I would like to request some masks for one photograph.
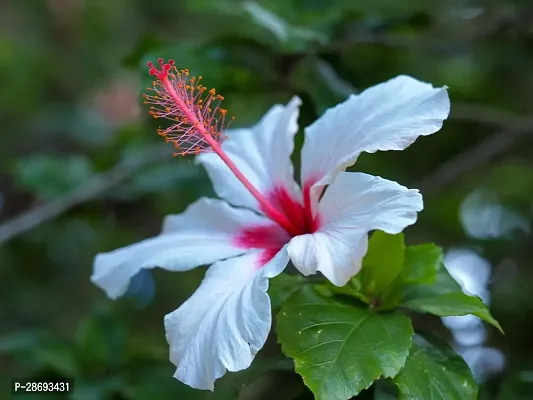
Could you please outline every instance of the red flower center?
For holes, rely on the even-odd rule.
[[[290,241],[291,238],[296,236],[313,233],[319,228],[319,215],[313,215],[309,201],[304,201],[304,204],[293,198],[284,186],[277,186],[266,196],[271,204],[291,222],[292,228],[290,232],[284,229],[278,224],[274,222],[267,225],[259,225],[246,227],[235,239],[236,245],[247,249],[263,249],[260,258],[259,267],[263,266],[274,257],[281,248]],[[311,184],[304,184],[304,199],[308,198]]]

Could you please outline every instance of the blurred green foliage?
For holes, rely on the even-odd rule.
[[[396,180],[405,185],[420,188],[426,199],[418,224],[405,231],[408,243],[436,242],[446,248],[473,249],[492,264],[492,313],[504,328],[506,337],[490,329],[486,344],[502,350],[506,368],[485,380],[480,397],[488,399],[533,399],[530,371],[533,367],[531,269],[531,230],[518,228],[505,235],[475,236],[463,216],[464,199],[477,189],[493,194],[503,208],[514,211],[528,228],[533,221],[533,117],[533,73],[533,10],[529,2],[516,0],[452,0],[445,2],[422,0],[275,0],[252,2],[221,0],[150,1],[146,0],[14,0],[0,3],[0,120],[0,222],[64,196],[130,158],[149,160],[148,149],[161,144],[139,95],[151,81],[144,67],[147,60],[168,56],[226,96],[225,106],[236,118],[232,127],[253,125],[273,103],[286,102],[295,94],[304,99],[299,124],[304,128],[325,110],[351,94],[399,74],[409,74],[437,85],[449,85],[453,113],[440,133],[419,140],[406,151],[361,156],[354,169]],[[76,399],[214,398],[208,393],[193,392],[173,379],[163,328],[163,316],[178,307],[193,291],[203,276],[203,269],[177,275],[154,270],[155,292],[151,303],[149,276],[129,298],[112,303],[89,281],[94,255],[158,234],[164,215],[180,212],[197,197],[214,195],[205,173],[188,159],[173,159],[170,147],[166,153],[129,174],[124,172],[111,187],[72,205],[56,216],[0,245],[0,369],[4,378],[52,375],[76,378]],[[311,399],[298,377],[277,356],[279,349],[274,341],[265,347],[251,370],[228,375],[217,384],[218,399],[235,398],[236,388],[258,377],[241,391],[241,398]],[[438,329],[443,339],[451,336],[438,320],[430,317],[414,321],[423,329]],[[494,215],[473,211],[478,230],[486,230]],[[298,135],[294,157],[297,168],[303,137]],[[501,132],[514,140],[490,143],[490,139]],[[482,106],[476,112],[460,113],[469,102]],[[511,117],[498,118],[498,111],[507,111]],[[0,398],[9,398],[2,388]]]

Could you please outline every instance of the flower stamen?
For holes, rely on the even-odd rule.
[[[161,118],[169,120],[173,123],[166,129],[158,128],[158,134],[174,144],[176,151],[175,155],[199,154],[212,151],[212,142],[221,143],[224,138],[221,133],[223,129],[227,128],[226,119],[227,111],[218,107],[224,96],[216,94],[215,88],[209,90],[199,82],[202,78],[189,77],[189,70],[183,69],[178,71],[174,66],[174,61],[170,60],[166,64],[160,57],[159,61],[160,69],[157,68],[149,61],[149,73],[157,78],[149,92],[143,95],[145,104],[150,104],[150,115],[157,119]]]
[[[227,128],[225,121],[227,110],[219,107],[224,96],[217,94],[215,89],[208,89],[199,83],[201,78],[189,77],[188,69],[177,70],[172,59],[165,63],[163,59],[159,57],[158,61],[160,69],[158,69],[149,61],[148,66],[150,75],[156,77],[152,88],[148,88],[151,94],[144,94],[145,104],[150,104],[150,114],[155,118],[164,118],[172,121],[172,125],[165,129],[158,129],[158,134],[164,138],[166,142],[172,142],[176,149],[175,156],[192,154],[196,155],[212,151],[218,155],[236,177],[257,200],[263,212],[287,231],[290,235],[297,235],[299,231],[284,214],[277,210],[253,185],[244,175],[222,149],[221,143],[226,137],[223,133],[223,129]]]

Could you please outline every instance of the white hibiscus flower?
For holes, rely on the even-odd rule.
[[[400,76],[370,88],[329,110],[305,130],[305,141],[302,151],[301,189],[295,181],[290,159],[301,101],[296,96],[285,106],[275,104],[253,128],[224,131],[227,140],[220,141],[225,111],[214,104],[223,98],[189,78],[186,70],[176,71],[172,63],[160,61],[161,71],[150,65],[150,74],[157,78],[151,95],[145,96],[146,102],[153,105],[151,115],[173,120],[173,126],[158,133],[174,143],[180,154],[201,154],[196,158],[206,169],[221,200],[201,198],[180,214],[167,217],[160,235],[114,251],[97,255],[91,279],[113,299],[124,294],[130,281],[140,270],[157,267],[173,271],[185,271],[203,265],[211,265],[197,291],[178,309],[165,316],[166,336],[170,346],[170,359],[176,366],[175,378],[194,388],[213,390],[215,380],[229,371],[238,371],[249,367],[255,355],[264,344],[271,327],[271,307],[267,292],[269,279],[281,273],[290,260],[303,275],[310,275],[319,271],[335,285],[342,286],[360,270],[362,259],[367,250],[368,232],[377,229],[394,234],[414,223],[423,206],[421,193],[391,181],[361,173],[343,172],[364,152],[405,149],[420,136],[429,135],[439,130],[449,113],[449,99],[445,88],[437,88],[407,76]]]

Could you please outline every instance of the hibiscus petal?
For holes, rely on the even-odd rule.
[[[276,187],[283,186],[293,197],[300,196],[299,189],[294,180],[293,173],[293,167],[290,157],[294,148],[294,136],[298,129],[297,121],[301,100],[295,96],[286,106],[278,105],[273,106],[265,115],[258,124],[248,129],[237,129],[226,132],[229,138],[222,145],[223,149],[239,169],[247,178],[262,194],[267,195]],[[217,195],[234,205],[247,207],[259,211],[259,206],[256,200],[216,154],[209,153],[200,155],[196,158],[206,169],[212,181]]]
[[[105,291],[110,298],[116,298],[124,294],[128,287],[130,280],[142,269],[158,267],[174,271],[186,271],[201,265],[208,265],[214,262],[225,258],[243,254],[246,250],[235,244],[235,239],[244,227],[252,224],[261,225],[270,224],[267,219],[249,210],[237,209],[230,206],[225,201],[201,198],[186,209],[182,214],[169,216],[165,220],[162,234],[158,236],[106,253],[100,253],[95,257],[93,274],[90,280]]]
[[[283,247],[270,262],[261,268],[261,251],[253,251],[232,259],[217,262],[209,268],[201,285],[193,295],[180,308],[165,316],[166,336],[170,346],[170,359],[177,367],[174,377],[193,388],[213,391],[215,380],[224,375],[226,371],[239,371],[249,367],[255,355],[264,344],[271,327],[271,304],[267,293],[268,279],[281,273],[288,263],[287,247]]]
[[[334,180],[337,173],[354,164],[360,153],[365,152],[371,153],[381,150],[403,150],[415,141],[417,137],[431,134],[438,131],[449,114],[450,104],[446,88],[437,88],[408,76],[399,76],[388,81],[369,88],[358,95],[352,95],[344,102],[326,111],[322,117],[305,129],[305,141],[302,151],[302,180],[305,190],[312,185],[310,200],[314,210],[322,189]]]
[[[320,228],[316,233],[294,237],[288,245],[288,253],[294,265],[305,275],[313,274],[319,271],[337,286],[343,286],[360,271],[362,259],[366,253],[368,244],[368,232],[377,229],[393,234],[397,234],[416,221],[418,211],[423,209],[422,195],[415,189],[409,189],[394,182],[382,178],[360,173],[342,172],[326,191],[319,205]]]

